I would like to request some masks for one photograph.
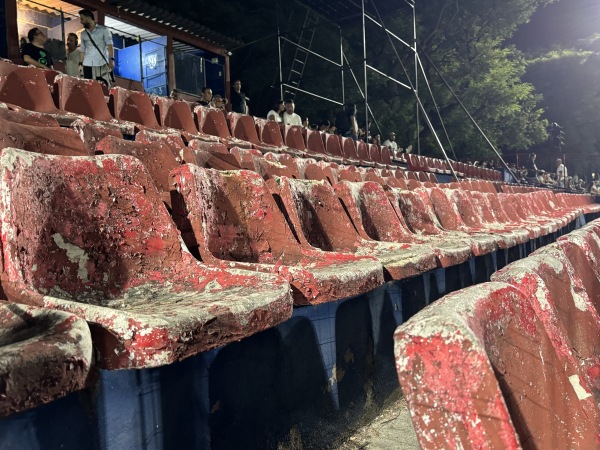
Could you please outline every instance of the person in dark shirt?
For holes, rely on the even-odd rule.
[[[539,170],[535,162],[536,158],[536,153],[530,153],[528,161],[524,164],[527,171],[526,177],[528,182],[532,184],[537,183],[537,177]]]
[[[237,113],[244,114],[248,114],[249,112],[248,104],[250,100],[241,90],[241,82],[239,79],[234,81],[233,86],[233,90],[230,96],[230,102],[232,107],[232,111]]]
[[[203,106],[213,106],[212,100],[213,96],[212,89],[206,86],[202,88],[202,94],[201,98],[197,102],[197,104],[199,104]]]
[[[46,41],[46,36],[39,28],[32,28],[28,33],[28,37],[29,43],[25,44],[22,49],[22,55],[25,62],[26,63],[42,69],[53,69],[53,62],[50,53],[44,49],[44,44]]]
[[[336,116],[336,121],[337,133],[343,135],[341,136],[350,137],[354,140],[358,140],[358,126],[356,118],[357,109],[355,104],[348,104],[344,112],[339,112]]]

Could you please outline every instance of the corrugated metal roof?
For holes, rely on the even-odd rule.
[[[149,5],[138,0],[119,0],[117,1],[112,1],[110,5],[118,7],[131,14],[135,14],[144,18],[178,30],[219,46],[226,48],[231,48],[244,44],[240,41],[229,37],[179,15],[167,11],[161,8]]]
[[[161,8],[149,5],[138,0],[112,0],[110,5],[130,14],[136,15],[148,20],[176,30],[182,31],[190,35],[226,49],[243,45],[241,41],[229,37],[181,16],[169,12]],[[78,16],[78,12],[82,7],[59,0],[42,0],[38,2],[34,0],[17,0],[21,4],[36,9],[59,15],[61,10],[67,16]],[[122,21],[118,18],[107,15],[104,23],[113,29],[113,33],[129,36],[139,36],[145,40],[152,40],[159,35]],[[192,46],[181,43],[174,45],[176,49],[194,50]]]

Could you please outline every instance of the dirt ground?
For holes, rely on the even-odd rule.
[[[373,421],[359,429],[345,441],[334,448],[338,450],[419,450],[417,438],[412,425],[406,401],[401,395],[399,391],[387,401],[388,403],[382,412]]]

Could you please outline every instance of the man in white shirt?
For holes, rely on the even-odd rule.
[[[302,120],[300,116],[294,112],[295,108],[294,101],[289,99],[285,101],[285,111],[283,114],[283,123],[286,125],[295,125],[302,126]]]
[[[393,155],[395,156],[397,154],[398,150],[398,145],[396,141],[396,136],[394,132],[390,132],[388,135],[388,139],[385,140],[382,145],[387,147],[391,150]]]
[[[556,167],[557,185],[561,187],[565,187],[566,185],[566,181],[568,176],[568,172],[566,166],[561,162],[563,161],[559,158],[557,159],[556,160]]]
[[[73,33],[69,33],[67,37],[67,56],[65,66],[65,70],[68,76],[77,77],[79,76],[79,70],[80,54],[78,44],[78,38],[77,34]]]
[[[114,68],[114,52],[112,36],[108,28],[101,25],[96,24],[93,13],[88,10],[79,10],[80,22],[84,28],[81,34],[80,73],[84,78],[96,80],[103,82],[110,87],[111,78],[110,73]]]

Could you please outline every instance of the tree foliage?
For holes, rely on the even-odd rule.
[[[435,0],[417,4],[418,34],[418,44],[421,55],[427,54],[494,145],[502,151],[521,150],[546,139],[546,122],[542,117],[543,111],[539,105],[541,98],[532,85],[521,80],[526,68],[526,60],[515,47],[505,44],[519,25],[526,22],[537,7],[552,2],[548,0],[529,1],[523,0],[494,1],[490,0]],[[477,158],[492,154],[484,140],[463,111],[426,58],[422,58],[425,75],[429,81],[449,137],[458,158]],[[421,76],[419,93],[434,124],[440,125],[435,108]],[[420,132],[425,147],[435,153],[435,145],[429,130],[422,128]],[[401,28],[401,24],[393,23],[391,27]]]

